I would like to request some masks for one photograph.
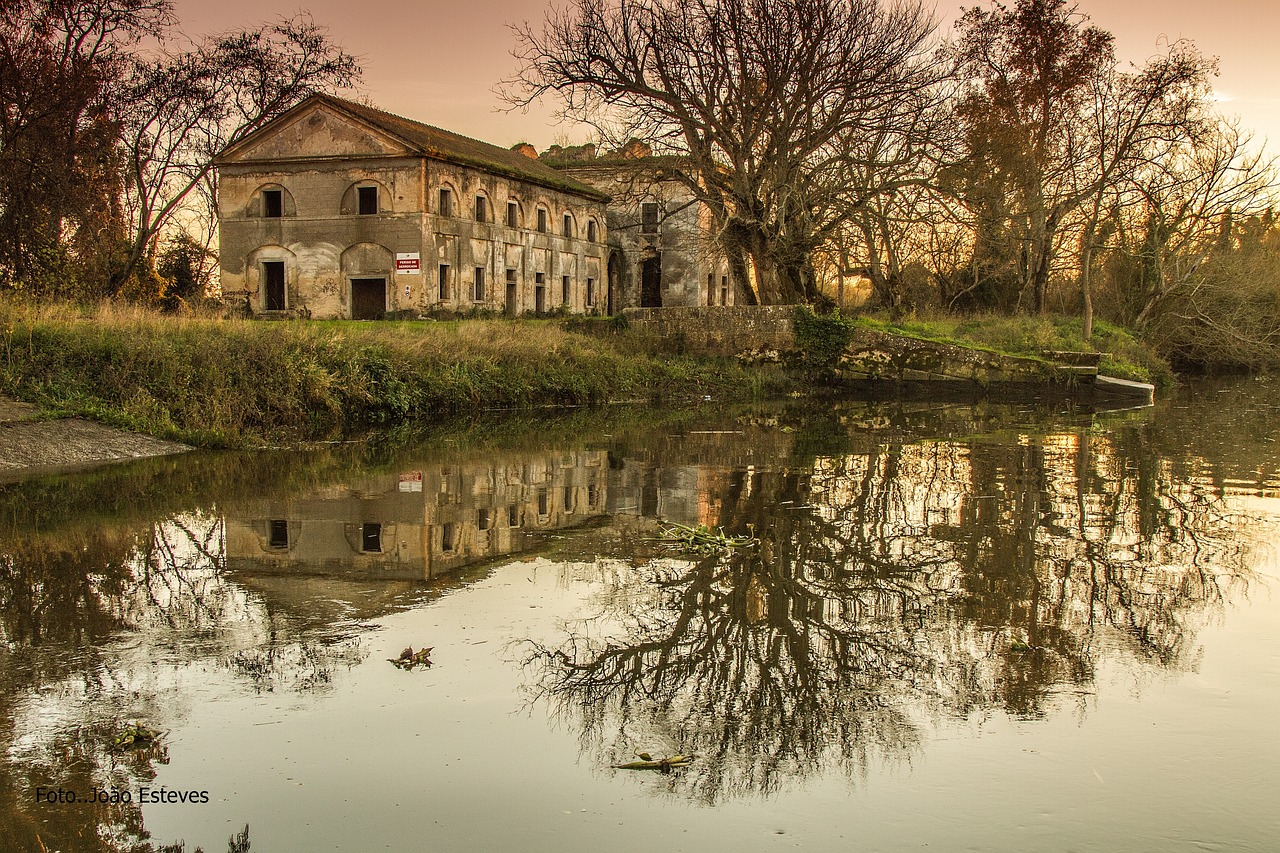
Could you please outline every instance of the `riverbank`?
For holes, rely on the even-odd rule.
[[[347,321],[280,321],[179,317],[119,306],[85,310],[67,306],[36,307],[0,301],[0,394],[37,406],[44,417],[77,417],[170,441],[205,447],[273,446],[334,438],[404,423],[428,423],[470,412],[592,405],[639,400],[678,404],[692,400],[743,401],[843,387],[840,372],[854,333],[874,325],[895,336],[941,339],[975,352],[1022,352],[1083,347],[1050,320],[995,318],[941,331],[883,324],[873,318],[818,317],[786,307],[736,321],[730,308],[676,331],[652,326],[655,319],[477,320],[362,323]],[[1101,357],[1114,375],[1148,381],[1158,360],[1120,331],[1107,330]],[[778,344],[777,331],[784,326],[787,343]],[[1034,385],[1055,386],[1037,374]],[[976,393],[996,391],[979,381]]]
[[[119,430],[77,418],[42,420],[35,406],[0,397],[0,483],[40,475],[85,468],[119,461],[185,452],[191,447],[141,434]]]
[[[592,335],[566,331],[556,320],[353,323],[180,318],[113,306],[86,312],[69,307],[37,308],[0,302],[0,394],[38,406],[45,416],[76,416],[163,439],[207,447],[247,447],[323,439],[410,421],[427,422],[468,412],[603,404],[623,400],[748,399],[787,392],[796,386],[777,364],[749,367],[730,357],[660,353],[625,335]]]

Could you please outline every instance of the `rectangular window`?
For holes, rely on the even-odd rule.
[[[571,291],[570,276],[564,275],[562,278],[561,303],[567,306],[570,302]]]
[[[571,214],[565,214],[563,218],[563,236],[566,238],[573,238],[573,220]]]
[[[378,189],[375,185],[374,187],[359,187],[357,191],[358,193],[358,210],[360,215],[369,215],[378,213]]]
[[[263,311],[282,311],[286,309],[285,290],[285,263],[281,261],[267,261],[262,263],[263,277]]]
[[[535,275],[535,284],[545,284],[545,273],[541,272],[537,272]]]
[[[269,521],[269,547],[275,549],[287,549],[289,546],[288,529],[288,522],[284,519],[273,519]]]
[[[659,213],[659,207],[657,203],[651,202],[646,202],[641,204],[641,233],[646,234],[656,234],[658,231]]]
[[[586,304],[590,306],[595,306],[595,301],[594,279],[589,277],[586,279]]]
[[[452,207],[451,190],[443,188],[439,190],[438,207],[439,215],[443,217],[448,217],[452,216]]]
[[[594,219],[588,222],[587,239],[590,242],[597,242],[597,225]]]
[[[509,284],[515,284],[517,281],[517,270],[509,267],[506,271],[506,282]]]
[[[715,277],[713,273],[708,273],[707,278],[707,305],[711,306],[715,305]]]
[[[563,490],[563,504],[566,512],[574,512],[574,492],[572,487],[565,486]]]
[[[377,523],[364,523],[362,526],[362,551],[367,552],[382,552],[381,528],[381,524]]]
[[[263,216],[270,218],[279,218],[283,216],[283,191],[279,190],[264,190],[262,194],[263,200]]]
[[[520,513],[518,505],[512,505],[508,507],[508,527],[512,528],[516,528],[520,526]]]
[[[517,202],[509,201],[507,204],[506,223],[508,227],[514,228],[518,227],[519,210]]]
[[[475,221],[482,223],[486,221],[487,217],[486,197],[477,195],[475,198]]]
[[[477,510],[477,526],[479,530],[487,530],[491,525],[491,514],[489,508],[482,508]]]
[[[485,297],[485,267],[475,267],[474,290],[474,301],[484,301]]]
[[[728,283],[728,276],[721,276],[721,299],[720,304],[723,306],[728,304],[727,302],[729,290]]]
[[[548,222],[547,211],[540,207],[537,212],[537,230],[541,233],[546,233],[548,229]]]
[[[445,301],[449,300],[449,270],[450,268],[448,264],[440,264],[438,268],[438,300]]]
[[[548,493],[544,490],[540,490],[538,494],[537,504],[539,516],[547,516],[549,513]]]
[[[455,525],[452,523],[446,523],[442,525],[442,550],[447,552],[454,550],[455,544]]]

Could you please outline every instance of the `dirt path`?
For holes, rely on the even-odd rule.
[[[182,452],[191,449],[184,445],[118,430],[81,419],[38,420],[35,406],[0,397],[0,482],[9,482],[38,475],[143,457]]]

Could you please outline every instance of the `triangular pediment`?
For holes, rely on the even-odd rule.
[[[400,156],[416,153],[412,147],[394,136],[338,109],[322,101],[312,101],[295,112],[289,113],[268,124],[219,157],[223,163],[290,160],[320,158]]]

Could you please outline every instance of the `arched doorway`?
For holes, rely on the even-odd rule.
[[[640,303],[641,307],[662,307],[661,255],[655,251],[650,250],[641,256],[641,298]]]

